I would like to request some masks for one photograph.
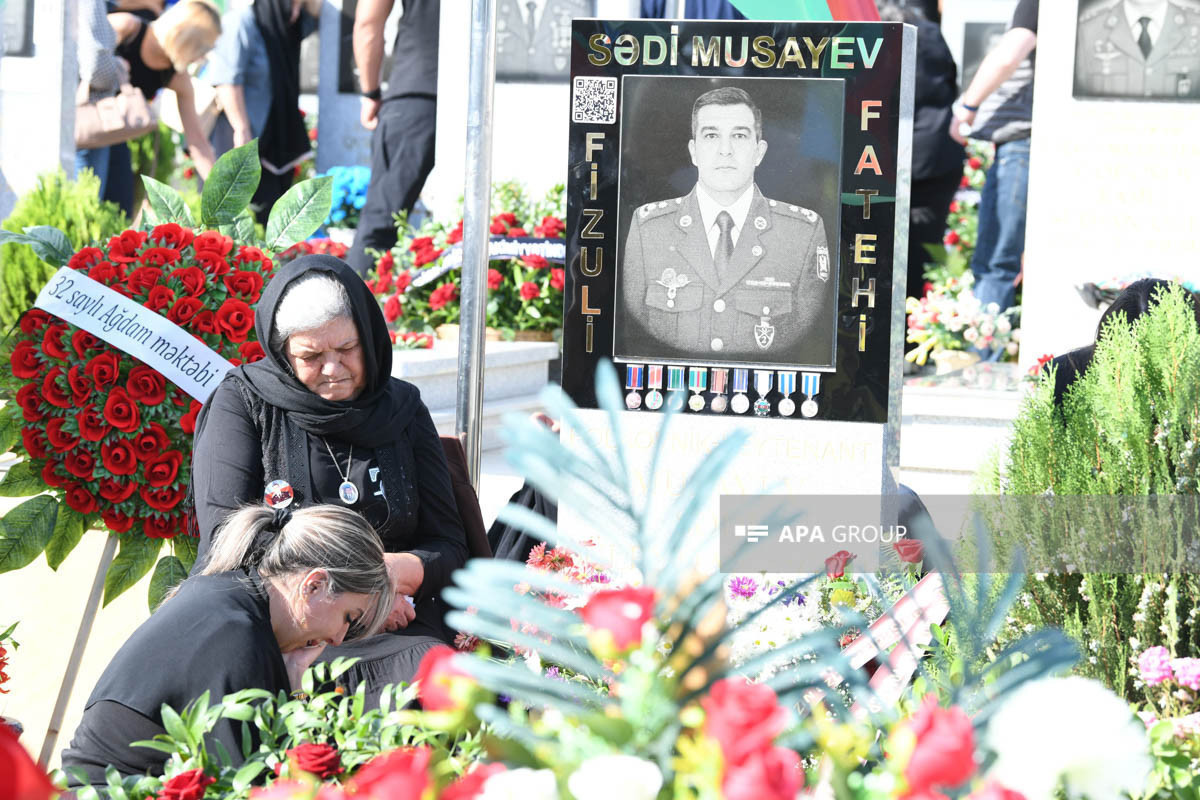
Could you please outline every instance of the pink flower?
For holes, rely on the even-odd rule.
[[[930,694],[909,720],[905,724],[915,737],[915,748],[903,773],[910,793],[917,794],[937,788],[956,787],[968,780],[976,771],[974,732],[971,720],[960,707],[944,709],[938,705],[936,695]]]
[[[805,776],[799,755],[793,750],[783,747],[772,747],[764,751],[754,751],[740,764],[727,765],[722,785],[725,800],[794,800],[804,781]]]
[[[1167,649],[1161,645],[1146,649],[1138,658],[1138,665],[1141,678],[1147,685],[1152,686],[1160,684],[1172,678],[1171,658]]]
[[[1021,793],[1004,787],[995,781],[991,781],[968,796],[968,800],[1026,800],[1025,796]]]
[[[607,590],[594,593],[579,611],[579,615],[588,626],[595,630],[611,633],[612,642],[619,651],[641,645],[643,625],[653,617],[654,591],[646,587],[629,587],[621,590]]]
[[[1171,666],[1176,680],[1180,685],[1195,691],[1200,690],[1200,659],[1194,658],[1179,658],[1171,660]]]

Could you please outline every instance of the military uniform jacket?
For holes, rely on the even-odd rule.
[[[548,0],[531,28],[527,3],[522,0],[501,0],[497,12],[496,53],[497,71],[506,74],[543,76],[566,72],[569,63],[571,43],[571,27],[573,18],[592,16],[594,12],[587,0]]]
[[[633,215],[620,270],[623,315],[617,325],[616,354],[621,357],[651,359],[693,359],[824,366],[832,363],[837,293],[836,267],[830,256],[823,220],[815,211],[764,197],[755,185],[753,198],[725,273],[718,276],[694,189],[685,197],[643,205]]]
[[[1200,4],[1169,2],[1161,31],[1153,42],[1149,57],[1144,56],[1130,27],[1123,0],[1118,0],[1090,11],[1079,19],[1076,55],[1076,90],[1088,94],[1106,96],[1142,97],[1200,97]]]

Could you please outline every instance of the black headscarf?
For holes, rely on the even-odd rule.
[[[309,152],[310,145],[299,107],[299,68],[301,37],[299,18],[296,24],[290,24],[291,0],[255,0],[253,7],[256,22],[262,36],[270,67],[271,89],[271,104],[266,123],[259,139],[259,152],[261,157],[279,169],[291,169],[292,162]]]
[[[236,368],[227,373],[225,380],[236,380],[267,403],[287,412],[292,422],[308,433],[332,436],[350,444],[373,448],[392,443],[400,439],[419,404],[419,391],[410,384],[391,378],[392,356],[391,341],[381,309],[363,280],[344,261],[328,255],[304,255],[287,264],[272,278],[263,292],[256,310],[256,332],[266,355],[262,360]],[[270,345],[278,305],[285,291],[292,282],[309,273],[324,273],[344,285],[350,300],[352,317],[359,334],[366,374],[363,392],[351,401],[328,401],[315,394],[296,378],[284,353],[273,351]],[[201,436],[205,419],[203,411],[197,421],[196,438]]]

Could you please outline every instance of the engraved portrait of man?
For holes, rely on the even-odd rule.
[[[571,22],[576,17],[595,16],[594,0],[498,0],[496,16],[496,68],[498,81],[530,81],[567,80],[571,45]]]
[[[1092,3],[1085,0],[1080,5],[1076,44],[1075,96],[1153,99],[1200,99],[1200,4],[1194,0],[1101,0]]]

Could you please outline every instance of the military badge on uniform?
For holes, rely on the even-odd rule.
[[[679,225],[684,228],[690,227],[692,223],[692,219],[690,215],[686,215],[681,216],[679,220]]]
[[[702,395],[706,391],[707,387],[708,369],[701,367],[692,367],[689,371],[689,390],[694,393],[688,400],[688,406],[693,412],[698,412],[704,409],[705,405],[705,401]]]
[[[736,414],[744,414],[749,408],[750,402],[745,393],[748,389],[749,381],[749,370],[745,368],[735,368],[733,371],[733,389],[735,393],[730,402],[730,407]]]
[[[754,225],[757,230],[763,230],[767,227],[767,223],[766,219],[762,216],[757,216],[754,220]]]
[[[778,410],[781,415],[786,416],[791,416],[795,411],[795,405],[794,401],[790,399],[790,395],[795,391],[796,371],[780,371],[778,374],[778,388],[782,398],[778,404]]]
[[[818,218],[817,213],[810,209],[804,208],[800,210],[802,214],[809,222],[816,222]]]
[[[728,406],[728,399],[725,394],[727,390],[728,376],[728,369],[712,369],[712,391],[714,395],[710,403],[710,408],[717,413],[724,413]]]
[[[641,396],[639,393],[643,386],[643,365],[627,365],[627,380],[626,389],[629,390],[626,396],[626,403],[628,409],[635,410],[641,407],[642,400]]]
[[[763,249],[761,245],[754,245],[751,250],[752,256],[756,257],[760,257],[763,253]]]
[[[819,245],[817,249],[818,267],[818,277],[823,281],[827,281],[829,274],[829,254],[827,246],[823,245]]]
[[[801,414],[807,418],[813,418],[818,412],[818,405],[814,398],[820,391],[820,373],[803,373],[802,393],[808,398],[801,405]]]
[[[773,372],[769,370],[755,370],[754,376],[755,390],[759,395],[753,406],[755,415],[761,417],[767,417],[770,413],[771,407],[770,402],[766,399],[766,395],[771,392],[773,377]]]
[[[688,285],[690,281],[686,274],[677,273],[675,269],[668,267],[663,272],[660,278],[655,282],[659,285],[667,288],[667,304],[668,308],[673,308],[678,289],[682,288]]]
[[[773,341],[775,330],[774,326],[770,324],[770,318],[763,315],[760,319],[760,323],[754,326],[754,333],[756,342],[761,349],[768,349]]]
[[[667,385],[668,395],[667,405],[670,410],[675,411],[681,410],[684,404],[683,393],[684,395],[684,375],[685,367],[681,366],[668,366],[668,381]]]
[[[663,398],[660,390],[663,385],[663,367],[660,365],[648,365],[647,384],[649,390],[646,394],[645,399],[645,404],[648,409],[653,410],[658,410],[663,405]]]

